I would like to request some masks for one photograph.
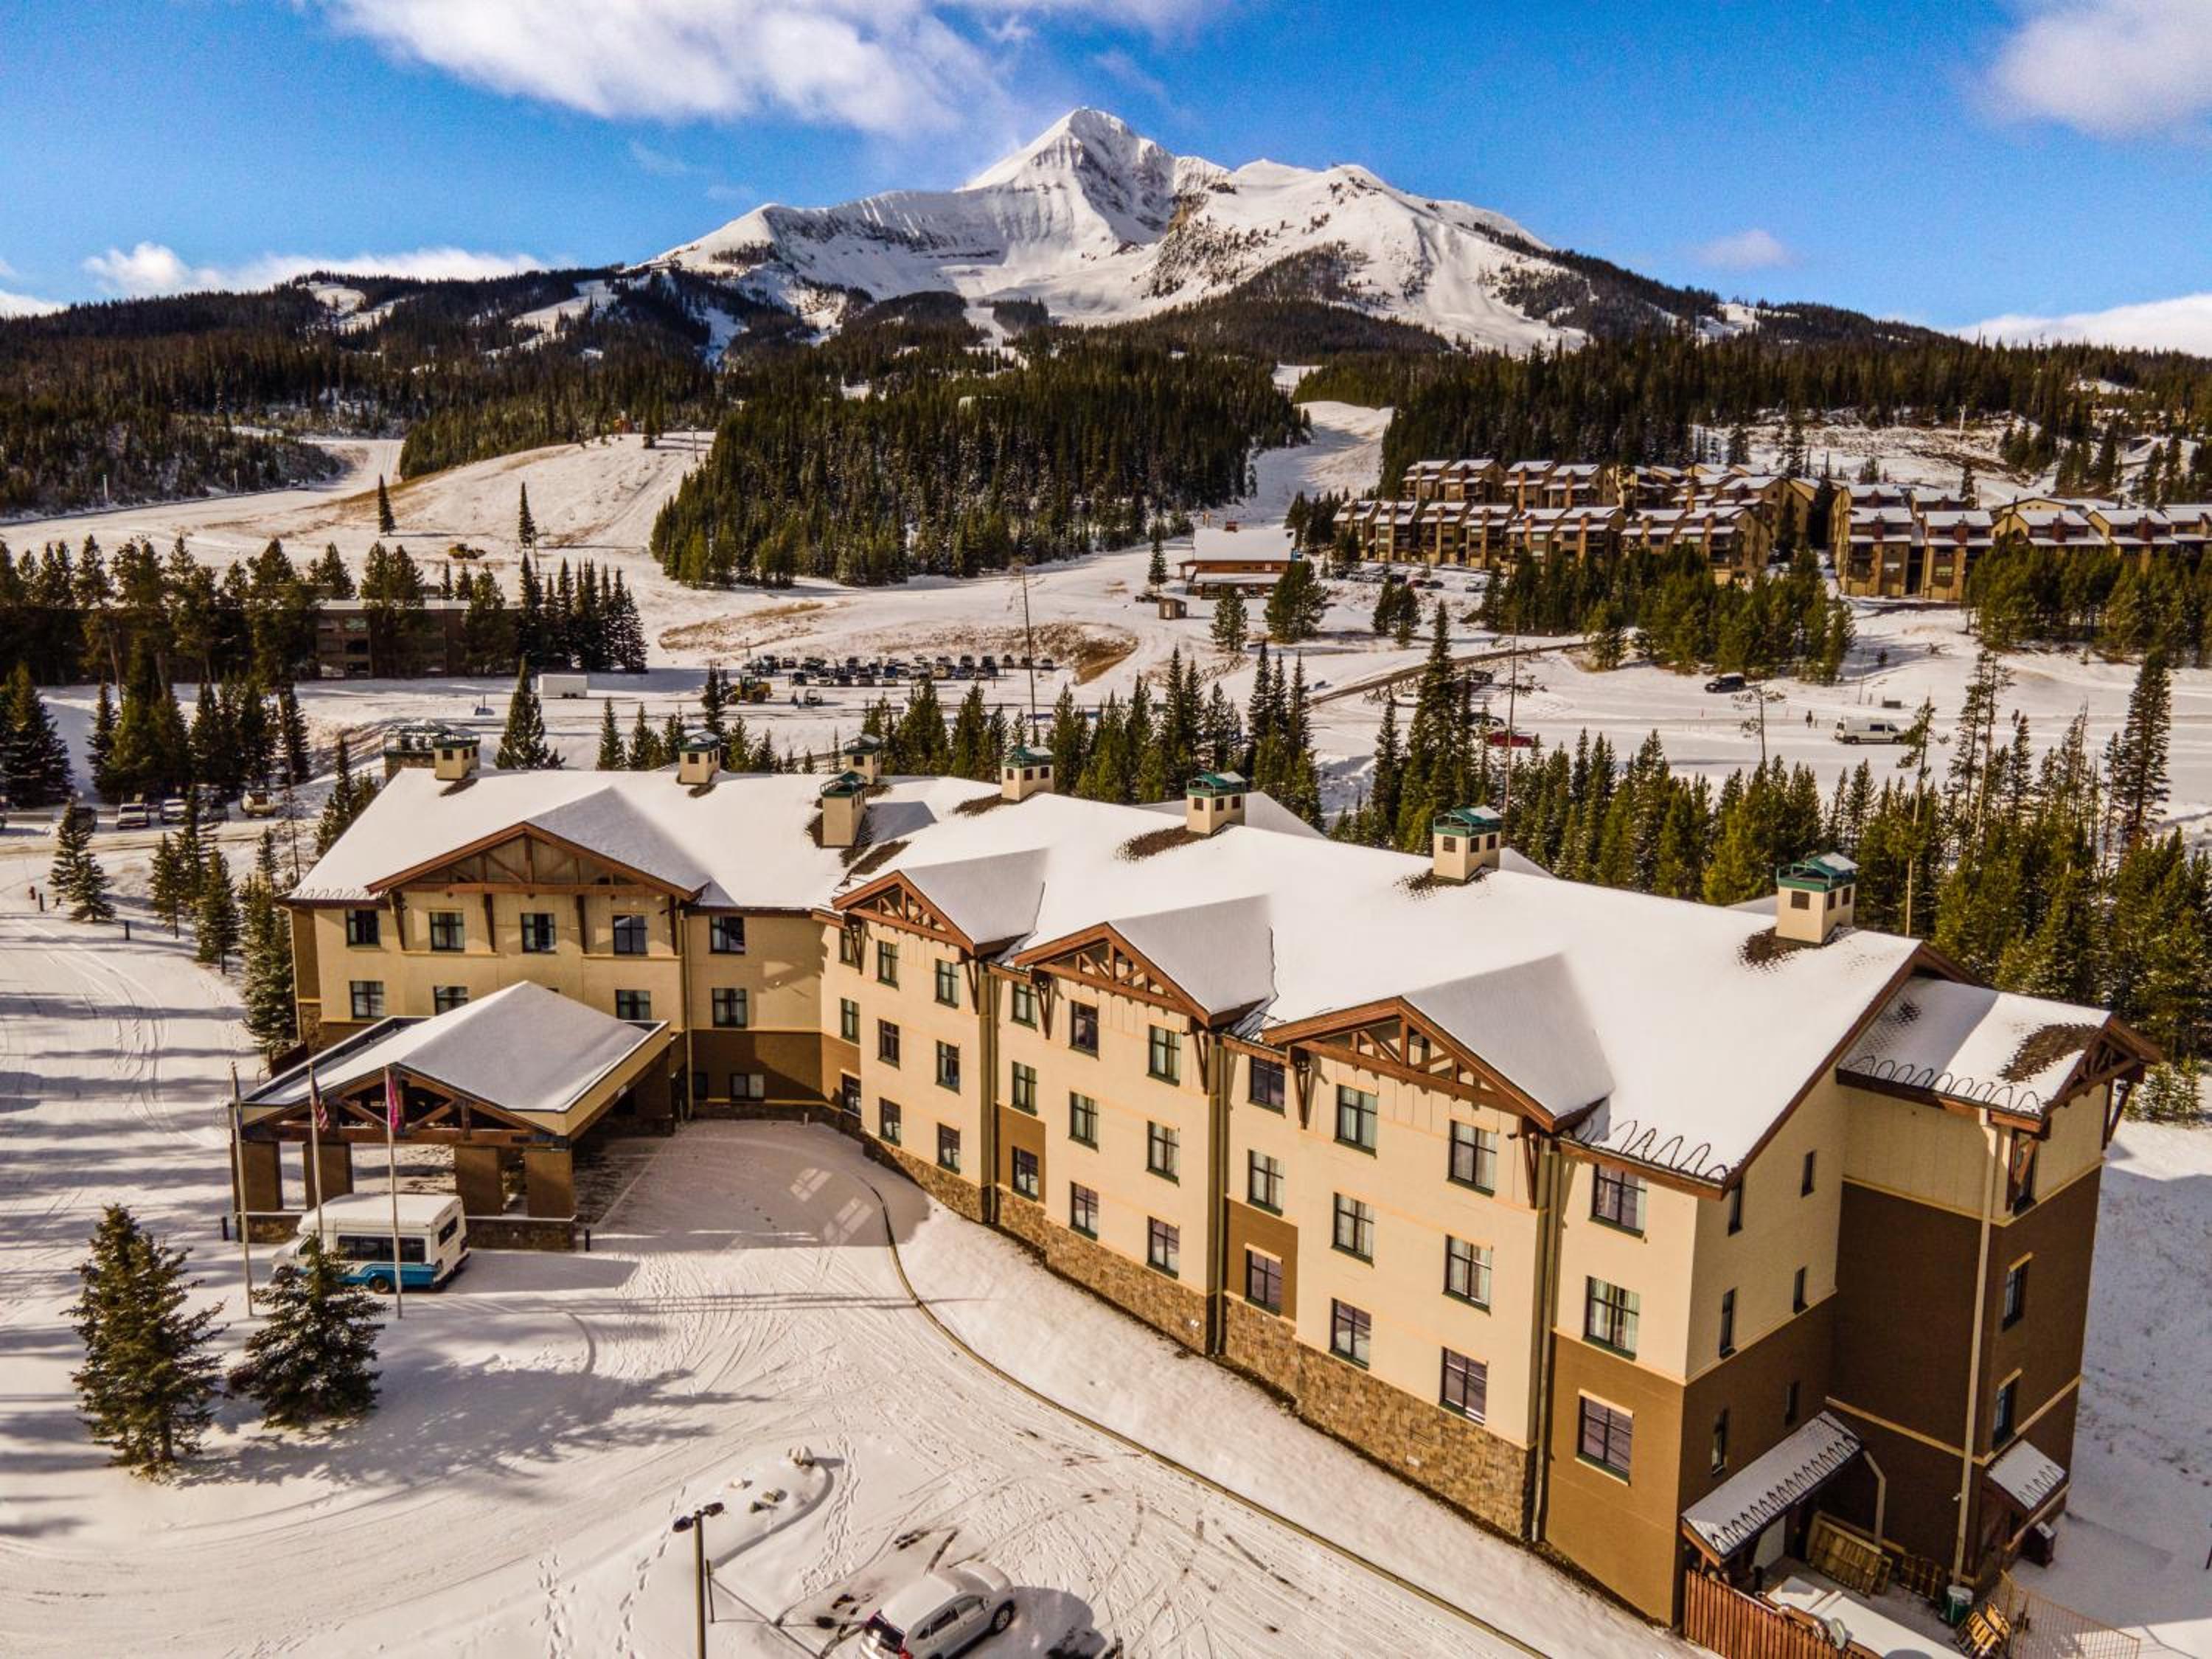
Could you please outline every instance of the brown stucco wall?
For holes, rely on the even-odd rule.
[[[1976,1218],[1846,1182],[1842,1198],[1832,1395],[1837,1401],[1951,1444],[1960,1437],[1970,1350],[1960,1339],[1973,1323],[1974,1272],[1978,1241]]]
[[[1297,1227],[1288,1220],[1233,1199],[1224,1200],[1227,1242],[1225,1291],[1231,1302],[1243,1302],[1245,1254],[1248,1246],[1279,1258],[1282,1264],[1282,1311],[1292,1316],[1297,1309]]]
[[[1683,1389],[1664,1377],[1573,1338],[1554,1334],[1552,1339],[1555,1390],[1550,1444],[1545,1541],[1656,1621],[1672,1622],[1677,1587],[1680,1469],[1683,1429]],[[1628,1480],[1583,1461],[1578,1455],[1579,1396],[1584,1393],[1634,1415],[1633,1449]]]
[[[1042,1192],[1050,1190],[1047,1161],[1047,1136],[1044,1124],[1037,1115],[1001,1104],[996,1109],[999,1127],[997,1181],[1011,1197],[1012,1194],[1012,1152],[1018,1148],[1032,1152],[1037,1160]]]
[[[1678,1511],[1698,1500],[1825,1407],[1833,1344],[1836,1299],[1832,1297],[1696,1377],[1683,1393],[1681,1475],[1676,1506]],[[1726,1468],[1716,1475],[1711,1468],[1711,1436],[1716,1418],[1723,1408],[1729,1412],[1729,1458]],[[1799,1401],[1796,1423],[1784,1420],[1788,1382],[1797,1381]]]
[[[728,1100],[731,1073],[759,1073],[764,1075],[768,1101],[783,1103],[824,1099],[822,1040],[811,1031],[732,1030],[702,1028],[690,1033],[692,1068],[708,1073],[707,1100]]]

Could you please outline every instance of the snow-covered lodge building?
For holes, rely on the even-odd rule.
[[[1231,775],[1194,779],[1183,800],[1135,808],[1056,793],[1048,755],[1018,750],[998,784],[881,777],[864,741],[835,779],[720,774],[711,740],[662,773],[401,771],[293,893],[300,1018],[342,1118],[325,1140],[325,1190],[349,1181],[350,1140],[380,1140],[383,1067],[400,1080],[410,1139],[451,1143],[469,1209],[505,1218],[499,1166],[520,1158],[539,1229],[567,1225],[572,1149],[610,1115],[677,1123],[694,1113],[790,1115],[833,1123],[963,1215],[1025,1240],[1042,1261],[1484,1523],[1551,1550],[1657,1620],[1679,1617],[1686,1573],[1746,1579],[1823,1537],[1852,1537],[1937,1576],[1988,1577],[2067,1496],[2101,1164],[2119,1101],[2148,1052],[2106,1013],[1985,989],[1924,944],[1855,927],[1856,868],[1833,857],[1780,871],[1771,906],[1723,909],[1553,879],[1505,848],[1499,818],[1475,805],[1439,817],[1426,858],[1328,842]],[[244,1206],[283,1211],[283,1148],[306,1139],[298,1071],[247,1103]],[[530,1063],[467,1065],[466,1021],[485,1015],[489,1048]]]

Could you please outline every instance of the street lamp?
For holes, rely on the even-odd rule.
[[[691,1533],[695,1546],[695,1588],[696,1649],[700,1659],[706,1659],[708,1607],[703,1523],[705,1519],[723,1513],[724,1504],[715,1500],[675,1519],[672,1530],[677,1534]]]

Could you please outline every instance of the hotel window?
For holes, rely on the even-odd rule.
[[[1017,1195],[1033,1200],[1037,1200],[1040,1186],[1040,1168],[1037,1155],[1032,1151],[1015,1147],[1012,1152],[1012,1185]]]
[[[1075,1051],[1096,1057],[1098,1052],[1098,1010],[1095,1005],[1072,1001],[1069,1006],[1069,1045]]]
[[[1069,1098],[1068,1133],[1071,1139],[1087,1146],[1097,1147],[1097,1108],[1094,1098],[1082,1093],[1071,1091]]]
[[[878,983],[895,988],[898,985],[898,946],[890,941],[878,941],[876,949],[875,976]]]
[[[1487,1194],[1496,1191],[1498,1139],[1497,1133],[1467,1122],[1453,1121],[1450,1125],[1449,1180]]]
[[[1070,1183],[1070,1228],[1086,1237],[1096,1237],[1099,1201],[1097,1190],[1077,1183]]]
[[[1285,1070],[1281,1063],[1254,1056],[1249,1061],[1248,1097],[1251,1103],[1279,1112],[1285,1109],[1286,1097]]]
[[[469,990],[465,986],[446,985],[433,987],[433,1013],[444,1013],[465,1006],[469,1000]]]
[[[647,953],[647,920],[641,914],[616,915],[612,923],[612,953],[623,956],[642,956]]]
[[[615,1015],[617,1018],[630,1021],[648,1021],[652,1018],[650,994],[647,992],[635,990],[617,990],[614,994]]]
[[[1248,1200],[1254,1206],[1276,1214],[1281,1212],[1284,1190],[1283,1168],[1279,1160],[1255,1151],[1248,1152]]]
[[[878,1023],[878,1056],[880,1062],[895,1066],[900,1065],[902,1044],[900,1028],[893,1022],[879,1019]]]
[[[839,1029],[841,1040],[856,1044],[860,1037],[860,1016],[858,1004],[850,999],[841,999],[839,1004]]]
[[[1801,1181],[1801,1195],[1809,1195],[1814,1192],[1816,1182],[1816,1151],[1808,1151],[1803,1157]]]
[[[1147,1262],[1150,1267],[1171,1277],[1179,1276],[1180,1252],[1178,1226],[1156,1218],[1148,1218],[1147,1235]]]
[[[1800,1407],[1800,1381],[1793,1379],[1785,1385],[1783,1419],[1785,1426],[1795,1425],[1798,1419]]]
[[[960,1167],[961,1137],[958,1128],[940,1125],[938,1131],[937,1163],[942,1168],[957,1173]]]
[[[860,1115],[861,1103],[860,1081],[858,1078],[849,1073],[841,1073],[836,1099],[841,1110],[857,1118]]]
[[[2018,1378],[2016,1375],[2003,1382],[1996,1391],[1991,1424],[1991,1444],[1993,1448],[2003,1446],[2014,1437],[2017,1428],[2017,1404]]]
[[[1270,1313],[1281,1313],[1283,1294],[1282,1264],[1279,1260],[1248,1248],[1245,1253],[1245,1295],[1248,1301]]]
[[[1632,1358],[1636,1346],[1639,1299],[1635,1293],[1590,1277],[1587,1281],[1586,1297],[1585,1338]]]
[[[351,1018],[357,1020],[382,1018],[385,1012],[385,987],[382,981],[349,981]]]
[[[934,965],[934,994],[936,1001],[941,1005],[956,1007],[959,1006],[958,971],[956,964],[949,961],[939,961]]]
[[[1364,1367],[1369,1364],[1371,1339],[1371,1315],[1342,1302],[1333,1300],[1331,1305],[1331,1352],[1336,1356]]]
[[[1591,1214],[1594,1218],[1631,1232],[1641,1233],[1643,1228],[1645,1188],[1641,1177],[1598,1165],[1595,1168]]]
[[[1037,1075],[1034,1067],[1020,1062],[1013,1062],[1012,1067],[1011,1091],[1011,1103],[1016,1109],[1034,1115],[1037,1110]]]
[[[465,949],[465,919],[462,912],[441,910],[429,912],[428,921],[429,948],[434,951],[457,952]]]
[[[2002,1305],[2002,1328],[2008,1328],[2020,1322],[2026,1311],[2027,1283],[2029,1262],[2024,1260],[2008,1269],[2004,1282]]]
[[[554,915],[548,912],[525,912],[520,917],[520,948],[524,953],[537,954],[552,953],[556,948],[557,937]]]
[[[349,946],[365,947],[378,946],[380,942],[380,913],[374,908],[353,908],[346,911],[345,927],[345,942]]]
[[[1146,1167],[1149,1173],[1174,1181],[1179,1181],[1179,1131],[1155,1122],[1147,1124]]]
[[[838,956],[840,965],[858,969],[862,963],[862,941],[858,929],[842,926],[837,928]]]
[[[749,994],[745,989],[735,988],[714,988],[711,992],[711,1013],[713,1026],[720,1029],[740,1029],[749,1025]]]
[[[1374,1093],[1340,1085],[1337,1091],[1337,1103],[1335,1138],[1338,1143],[1372,1152],[1376,1146],[1377,1098]]]
[[[1632,1468],[1633,1414],[1602,1404],[1586,1396],[1579,1396],[1578,1454],[1584,1460],[1627,1479]]]
[[[1372,1261],[1374,1241],[1374,1212],[1371,1206],[1339,1193],[1334,1199],[1334,1247],[1365,1261]]]
[[[1742,1223],[1744,1184],[1741,1182],[1730,1190],[1728,1203],[1727,1232],[1732,1236],[1741,1231]]]
[[[2025,1164],[2021,1169],[2011,1204],[2012,1213],[2020,1214],[2032,1207],[2036,1201],[2036,1177],[2039,1148],[2032,1146],[2027,1152]]]
[[[1148,1053],[1148,1073],[1153,1079],[1173,1084],[1180,1083],[1180,1037],[1178,1034],[1164,1027],[1153,1025],[1149,1028]]]
[[[1490,1247],[1476,1245],[1456,1238],[1446,1237],[1446,1268],[1444,1289],[1448,1295],[1486,1309],[1492,1297],[1492,1256]]]
[[[1473,1359],[1447,1348],[1442,1351],[1442,1379],[1439,1404],[1479,1424],[1486,1420],[1486,1363]]]
[[[1807,1291],[1807,1268],[1801,1267],[1796,1270],[1793,1279],[1792,1313],[1802,1313],[1808,1306]]]
[[[740,915],[716,915],[709,919],[709,951],[717,954],[744,954],[746,950],[745,919]]]
[[[960,1051],[957,1046],[939,1041],[936,1044],[936,1081],[939,1086],[949,1090],[957,1091],[960,1088]]]
[[[1735,1333],[1736,1302],[1736,1291],[1732,1288],[1723,1293],[1720,1302],[1720,1319],[1717,1352],[1720,1357],[1727,1358],[1735,1351]]]
[[[1034,986],[1024,983],[1017,983],[1012,987],[1010,1002],[1010,1018],[1014,1024],[1032,1028],[1037,1024],[1037,1002]]]
[[[900,1144],[902,1129],[902,1115],[900,1104],[887,1098],[879,1098],[878,1107],[879,1136],[886,1143],[895,1146]]]
[[[766,1079],[763,1073],[732,1073],[729,1077],[729,1097],[732,1101],[761,1100],[766,1097]]]
[[[1711,1450],[1710,1470],[1714,1476],[1723,1474],[1728,1468],[1729,1413],[1725,1407],[1717,1413],[1713,1425]]]

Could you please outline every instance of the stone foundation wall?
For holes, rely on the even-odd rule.
[[[1289,1324],[1231,1297],[1225,1307],[1224,1363],[1283,1396],[1298,1417],[1480,1522],[1513,1536],[1520,1533],[1528,1497],[1531,1467],[1528,1455],[1467,1419],[1389,1384],[1346,1361],[1297,1343]]]
[[[468,1225],[468,1242],[472,1249],[568,1252],[579,1249],[580,1230],[569,1221],[517,1216],[470,1219]]]
[[[1040,1205],[1006,1192],[1000,1198],[1000,1228],[1028,1243],[1050,1270],[1090,1291],[1178,1343],[1202,1353],[1206,1346],[1206,1304],[1203,1292],[1139,1262],[1133,1261],[1050,1220]]]
[[[871,1153],[898,1170],[949,1209],[972,1221],[984,1221],[982,1191],[963,1178],[896,1147],[870,1138],[866,1142]],[[842,1119],[846,1115],[832,1113],[833,1117]]]

